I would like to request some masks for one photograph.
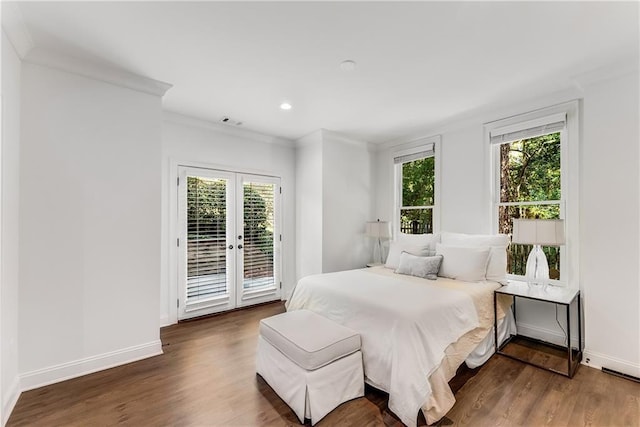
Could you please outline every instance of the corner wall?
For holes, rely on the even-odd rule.
[[[640,377],[640,273],[638,269],[640,257],[640,180],[638,159],[640,152],[639,109],[640,75],[637,71],[613,78],[593,82],[585,85],[584,108],[584,135],[582,155],[581,198],[581,277],[585,304],[586,356],[594,366],[602,366]]]
[[[25,62],[22,69],[22,110],[20,178],[20,289],[18,313],[19,367],[23,391],[32,388],[161,353],[158,316],[160,271],[160,209],[161,97],[133,90],[52,68]]]
[[[322,131],[319,130],[296,141],[296,198],[295,202],[296,208],[296,280],[308,275],[322,273],[323,265],[323,154]]]
[[[362,268],[370,261],[372,244],[364,234],[366,221],[373,220],[372,169],[373,156],[366,143],[345,138],[334,132],[321,129],[298,140],[296,152],[296,176],[298,184],[296,196],[297,224],[297,250],[298,254],[297,275],[298,280],[306,275]]]
[[[372,257],[372,243],[370,238],[365,235],[365,223],[376,219],[371,216],[372,194],[372,183],[370,173],[372,157],[366,144],[341,138],[337,133],[323,131],[323,140],[322,175],[323,179],[322,193],[323,197],[322,228],[323,237],[322,252],[322,272],[333,272],[365,267]]]
[[[2,102],[2,144],[0,154],[1,187],[0,214],[1,221],[0,278],[0,369],[0,426],[5,424],[20,394],[18,362],[18,322],[19,236],[18,231],[19,217],[19,206],[20,122],[21,61],[3,30],[2,35],[2,88],[0,93]]]

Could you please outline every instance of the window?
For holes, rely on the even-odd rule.
[[[526,122],[494,129],[490,131],[490,140],[494,157],[494,176],[495,180],[494,203],[495,227],[499,233],[512,234],[514,218],[527,218],[554,219],[565,218],[565,161],[564,157],[566,141],[566,114],[558,114]],[[511,244],[508,249],[508,274],[524,277],[528,254],[532,250],[532,245]],[[561,280],[564,267],[562,247],[542,246],[549,264],[549,275],[551,279]]]
[[[436,144],[434,142],[398,153],[393,157],[396,170],[396,206],[395,233],[400,232],[408,234],[414,234],[433,233],[437,219],[436,203],[437,197],[437,181]]]

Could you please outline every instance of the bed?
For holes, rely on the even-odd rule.
[[[432,424],[444,416],[456,401],[447,383],[466,359],[473,359],[472,365],[483,363],[493,353],[493,291],[501,285],[494,281],[470,282],[439,277],[435,280],[399,274],[388,268],[375,267],[309,276],[300,280],[287,304],[287,310],[308,309],[359,332],[361,336],[365,379],[368,384],[389,393],[389,408],[408,426],[415,426],[418,412],[421,408],[428,423]],[[506,298],[498,301],[498,317],[501,321],[501,335],[507,334],[511,326],[502,320],[509,311],[510,300]]]

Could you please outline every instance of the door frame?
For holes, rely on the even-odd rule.
[[[179,236],[178,217],[178,171],[180,166],[192,168],[208,169],[243,174],[257,175],[276,178],[280,178],[280,186],[284,187],[284,179],[279,175],[267,170],[247,168],[236,168],[226,165],[188,160],[170,157],[168,163],[163,166],[168,168],[167,172],[168,199],[166,205],[168,209],[167,222],[164,227],[168,237],[165,242],[168,246],[167,259],[162,261],[166,263],[166,279],[161,280],[161,303],[163,299],[162,294],[166,293],[166,303],[168,307],[168,316],[166,325],[178,323],[178,306],[177,308],[179,279],[178,258],[180,251],[176,243]],[[284,208],[282,204],[282,199],[280,195],[280,202],[281,214],[279,219],[280,223],[280,233],[283,237],[280,243],[279,253],[282,254],[285,240],[282,227],[284,214]],[[283,262],[281,255],[277,267],[280,272],[280,279],[282,282]],[[281,291],[281,300],[283,295]]]

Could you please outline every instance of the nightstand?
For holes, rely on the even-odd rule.
[[[509,357],[516,360],[572,378],[582,358],[583,341],[582,332],[582,313],[580,297],[580,291],[576,289],[570,289],[563,287],[552,286],[530,285],[525,282],[512,281],[508,284],[494,291],[494,319],[497,319],[497,300],[498,294],[513,296],[513,311],[514,317],[517,321],[517,300],[521,298],[540,301],[565,307],[566,321],[567,346],[565,347],[521,335],[512,335],[502,344],[498,346],[497,331],[497,322],[494,323],[496,353]],[[532,345],[557,351],[562,350],[566,351],[567,367],[566,371],[543,365],[534,359],[528,359],[519,355],[505,351],[514,340],[532,343]],[[577,311],[578,349],[572,348],[571,308],[573,304],[577,305]]]

